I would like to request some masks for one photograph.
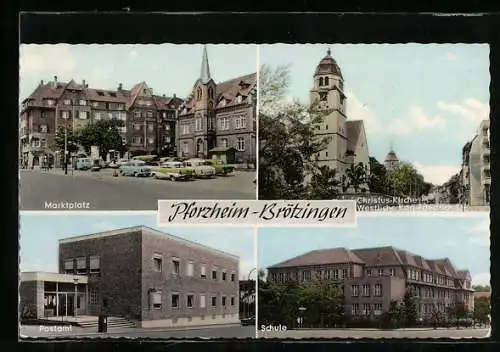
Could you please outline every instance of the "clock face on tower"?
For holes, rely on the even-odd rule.
[[[327,93],[325,92],[321,92],[319,93],[320,97],[320,101],[326,101],[327,99]]]

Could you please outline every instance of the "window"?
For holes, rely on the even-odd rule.
[[[226,281],[227,277],[227,273],[225,272],[223,272],[222,275],[222,280],[225,281]]]
[[[212,87],[211,86],[208,90],[208,94],[209,98],[212,98],[213,100],[214,95],[214,91]]]
[[[47,105],[50,106],[54,105],[54,101],[50,99],[48,100],[47,101]]]
[[[151,300],[152,308],[155,309],[161,309],[162,305],[161,292],[159,291],[152,291],[151,294]]]
[[[225,307],[226,305],[226,297],[224,296],[222,296],[221,301],[222,306]]]
[[[181,130],[181,134],[189,134],[190,132],[190,125],[187,123],[185,123],[180,126],[182,126]]]
[[[370,304],[363,304],[363,315],[369,315],[371,310],[370,308]]]
[[[40,132],[43,133],[47,133],[48,130],[47,125],[40,125]]]
[[[99,112],[95,112],[94,117],[95,120],[101,120],[101,113]]]
[[[194,264],[191,262],[190,261],[187,265],[186,270],[186,275],[190,277],[192,277],[194,273]]]
[[[323,86],[323,77],[320,77],[319,80],[319,86]]]
[[[325,77],[324,80],[324,85],[327,86],[329,85],[329,77]]]
[[[211,305],[212,307],[216,307],[217,305],[217,298],[216,296],[212,296],[211,299]]]
[[[109,95],[112,97],[116,97],[116,93],[112,92],[109,92]]]
[[[236,119],[235,124],[235,128],[238,129],[246,128],[246,116],[242,115],[243,116],[237,116]]]
[[[351,314],[352,315],[354,316],[359,315],[359,304],[356,303],[352,305]]]
[[[72,259],[66,259],[64,262],[64,270],[68,270],[70,271],[74,270],[74,260]]]
[[[359,286],[357,285],[352,285],[351,287],[352,297],[358,297],[359,295]]]
[[[203,130],[202,119],[201,117],[197,117],[195,120],[195,131],[199,131]]]
[[[120,133],[125,133],[127,132],[127,128],[126,126],[122,126],[118,128]]]
[[[91,289],[93,290],[90,290],[90,304],[92,305],[96,305],[98,300],[97,299],[97,291],[95,289]]]
[[[206,306],[206,296],[203,294],[201,294],[200,297],[200,308],[205,308]]]
[[[395,269],[391,268],[390,271],[390,276],[395,276]]]
[[[343,279],[347,278],[347,269],[342,269],[341,276],[342,274],[341,279]]]
[[[179,308],[179,294],[175,293],[171,295],[171,308]]]
[[[369,276],[373,275],[372,274],[371,269],[367,269],[366,271],[366,275]]]
[[[98,107],[99,106],[99,102],[95,101],[93,102],[92,103],[93,108],[94,107]]]
[[[108,112],[107,116],[108,114],[108,119],[115,119],[115,114],[112,112]]]
[[[162,272],[162,256],[160,255],[154,255],[153,260],[153,270],[157,272]]]
[[[229,129],[229,121],[227,117],[221,117],[219,121],[220,129],[221,130],[225,130]]]
[[[154,125],[153,123],[149,123],[148,126],[148,131],[153,132],[154,130]]]
[[[148,137],[148,144],[152,145],[153,144],[155,143],[155,138],[153,137]]]
[[[79,118],[82,119],[87,119],[88,115],[87,116],[87,111],[79,111]]]
[[[67,99],[66,98],[63,102],[64,105],[71,105],[71,100]]]
[[[365,283],[362,287],[362,296],[365,297],[369,297],[370,295],[370,285],[366,284]]]
[[[92,255],[94,256],[90,256],[90,273],[96,273],[100,271],[100,257],[96,255]]]
[[[78,257],[77,260],[77,272],[78,274],[85,273],[86,271],[86,258],[84,257]]]
[[[202,96],[202,91],[200,87],[198,87],[197,92],[197,100],[200,100]]]
[[[244,151],[245,149],[245,141],[243,137],[239,137],[237,141],[237,150],[240,151]]]
[[[40,147],[45,148],[47,146],[47,142],[46,139],[40,139]]]
[[[222,138],[221,141],[221,147],[226,148],[228,147],[228,139],[226,138]]]
[[[381,297],[382,295],[382,289],[381,284],[375,284],[374,287],[374,296],[377,297]]]
[[[223,107],[226,105],[226,100],[224,99],[222,99],[219,104],[222,108]]]
[[[231,297],[230,300],[231,307],[232,306],[236,305],[235,304],[235,297]]]
[[[384,274],[384,269],[378,269],[378,276],[383,276]]]
[[[239,104],[242,102],[242,96],[240,95],[238,95],[236,99],[236,103]]]
[[[79,103],[79,105],[84,106],[85,106],[87,102],[85,101],[87,100],[80,100]]]
[[[200,270],[200,274],[201,278],[207,279],[205,278],[207,278],[206,271],[206,267],[205,265],[201,265]]]
[[[235,273],[232,273],[231,276],[231,282],[234,282],[235,281],[235,277],[236,277]]]
[[[69,117],[69,111],[62,111],[61,113],[61,117],[64,119],[68,119]]]
[[[179,259],[175,258],[173,258],[172,261],[172,274],[177,275],[179,274],[180,270],[180,263]]]
[[[187,308],[193,308],[194,302],[194,295],[190,294],[188,294],[187,297]]]
[[[212,278],[213,280],[217,280],[217,271],[218,270],[214,269],[212,271]]]
[[[170,143],[171,141],[171,137],[169,136],[164,136],[164,142],[166,143]]]
[[[143,141],[142,137],[138,136],[133,136],[132,139],[132,144],[139,145],[143,143]]]
[[[141,112],[139,111],[135,111],[134,114],[135,117],[141,117]]]

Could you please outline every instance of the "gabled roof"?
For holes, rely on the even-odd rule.
[[[363,260],[351,251],[345,248],[335,248],[331,249],[314,250],[277,264],[273,265],[269,269],[275,268],[298,267],[322,265],[334,264],[353,263],[364,264]]]
[[[385,162],[392,162],[397,161],[395,162],[399,161],[399,160],[395,152],[391,150],[387,155],[385,159]]]
[[[351,251],[360,258],[369,266],[376,266],[380,265],[395,266],[402,265],[403,262],[399,254],[398,250],[390,246],[385,247],[355,249]]]

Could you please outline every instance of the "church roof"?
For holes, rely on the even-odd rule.
[[[315,75],[328,74],[333,74],[339,76],[343,79],[342,74],[340,68],[335,60],[331,55],[331,51],[329,49],[326,56],[321,60],[317,66],[315,71]]]
[[[201,70],[200,75],[200,80],[202,84],[204,84],[208,83],[211,79],[209,64],[207,51],[206,44],[203,49],[203,54]]]
[[[399,161],[398,157],[397,157],[395,152],[391,150],[387,155],[385,159],[386,162]]]

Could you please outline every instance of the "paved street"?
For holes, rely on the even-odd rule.
[[[175,182],[150,178],[142,178],[121,176],[117,177],[112,176],[113,171],[108,168],[99,172],[81,171],[70,172],[66,176],[62,170],[43,171],[44,170],[20,170],[21,200],[21,210],[52,210],[45,207],[45,202],[77,202],[88,203],[88,207],[78,208],[73,210],[157,210],[157,200],[162,199],[256,199],[254,179],[256,172],[240,171],[235,171],[232,175],[205,180],[201,179],[183,182]],[[68,210],[66,209],[52,209],[56,210]]]
[[[350,338],[420,338],[430,339],[435,338],[483,338],[488,336],[489,328],[465,329],[459,329],[453,328],[451,329],[404,329],[392,330],[358,329],[340,329],[318,330],[309,329],[266,332],[258,332],[258,338],[294,338],[298,339],[305,338],[339,338],[343,339]]]
[[[255,326],[243,326],[235,325],[227,326],[192,328],[180,328],[170,329],[166,328],[162,329],[158,328],[152,329],[126,328],[109,328],[107,333],[97,333],[96,328],[86,328],[59,326],[27,326],[25,325],[20,327],[20,335],[23,337],[42,337],[46,338],[61,337],[85,338],[89,337],[109,338],[135,337],[150,338],[246,338],[255,338]]]

